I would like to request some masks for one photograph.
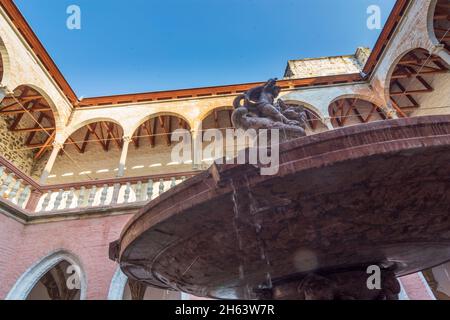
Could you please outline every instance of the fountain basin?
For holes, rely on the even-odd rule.
[[[450,116],[430,116],[385,121],[339,129],[290,141],[280,146],[280,169],[276,176],[260,176],[259,169],[249,165],[217,165],[175,187],[147,205],[125,227],[119,241],[111,244],[110,255],[130,278],[142,281],[152,287],[183,291],[199,296],[223,299],[248,298],[251,293],[278,287],[295,279],[301,279],[312,273],[331,274],[363,269],[374,264],[384,266],[398,277],[413,273],[450,261]]]

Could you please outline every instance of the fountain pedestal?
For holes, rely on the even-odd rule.
[[[437,266],[450,260],[450,115],[384,121],[344,128],[290,141],[281,145],[279,173],[274,176],[261,176],[257,167],[242,165],[218,165],[172,189],[147,205],[125,228],[119,241],[111,245],[111,258],[118,262],[129,277],[154,287],[181,291],[199,296],[223,299],[256,298],[265,299],[393,299],[400,290],[395,278]],[[366,268],[372,265],[382,266],[382,290],[368,290]]]

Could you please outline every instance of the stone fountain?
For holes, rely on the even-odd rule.
[[[303,109],[290,107],[275,99],[279,91],[273,80],[264,86],[256,88],[237,98],[233,120],[237,128],[280,128],[285,134],[280,149],[280,162],[278,175],[263,177],[257,167],[250,165],[217,165],[165,193],[147,205],[126,226],[119,240],[111,244],[110,255],[130,278],[152,287],[180,291],[198,296],[221,299],[297,299],[301,300],[362,299],[396,299],[401,290],[397,278],[442,264],[450,260],[450,116],[434,116],[382,121],[348,127],[306,137],[304,129],[305,117]],[[369,289],[367,285],[369,266],[378,266],[381,271],[381,289]]]

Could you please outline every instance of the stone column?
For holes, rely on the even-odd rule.
[[[441,44],[433,46],[430,50],[430,53],[434,55],[438,56],[446,62],[446,64],[450,66],[450,55],[446,50],[444,45],[442,44]]]
[[[55,162],[59,153],[63,148],[64,144],[55,141],[54,143],[53,141],[53,149],[51,154],[48,160],[40,179],[40,184],[45,184],[47,180],[47,179],[51,172],[53,168]]]
[[[128,136],[124,136],[126,137],[123,137],[123,146],[121,155],[118,169],[117,178],[123,177],[125,174],[125,169],[128,151],[129,145],[131,141],[132,143],[132,138]]]

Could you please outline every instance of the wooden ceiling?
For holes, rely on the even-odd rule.
[[[333,126],[336,127],[343,127],[351,123],[366,123],[377,120],[386,120],[387,118],[382,109],[373,103],[357,98],[347,98],[336,101],[330,105],[329,112]]]
[[[25,148],[35,149],[35,158],[38,159],[44,155],[48,148],[52,146],[55,136],[56,129],[54,116],[51,108],[43,96],[33,89],[26,86],[21,86],[14,91],[14,97],[5,97],[0,106],[0,116],[6,117],[9,131],[26,135],[25,142]]]
[[[426,50],[418,49],[407,53],[399,62],[395,68],[391,79],[390,90],[390,98],[394,107],[401,117],[407,117],[416,109],[420,107],[419,97],[423,95],[434,91],[431,82],[433,75],[440,74],[448,72],[448,69],[443,60],[436,56],[430,56]]]
[[[69,137],[65,144],[65,149],[67,150],[71,147],[75,148],[80,154],[86,153],[88,145],[98,145],[106,152],[110,151],[114,146],[121,150],[123,147],[123,131],[120,126],[112,122],[101,121],[103,122],[91,123],[80,129]]]
[[[158,142],[162,139],[156,139],[159,137],[163,139],[163,143],[170,147],[172,143],[171,138],[172,134],[175,130],[180,129],[190,130],[189,124],[183,119],[178,117],[167,115],[160,115],[162,116],[155,117],[148,120],[140,126],[135,132],[132,139],[134,145],[137,149],[141,147],[143,143],[147,143],[153,148],[158,145]]]
[[[439,0],[436,6],[436,9],[434,17],[434,26],[435,34],[439,41],[444,44],[446,49],[450,52],[450,31],[449,33],[450,27],[450,0]]]

